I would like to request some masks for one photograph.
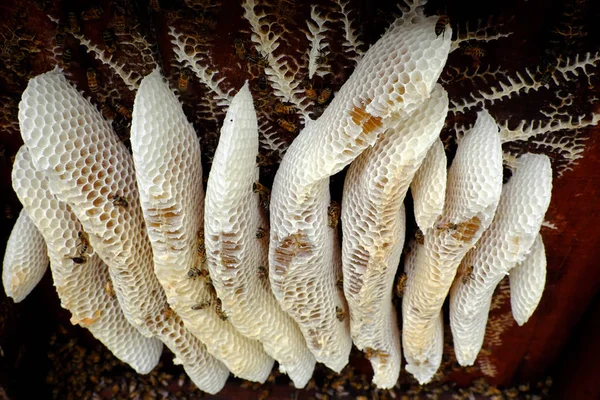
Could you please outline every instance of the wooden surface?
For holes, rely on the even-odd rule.
[[[490,331],[476,367],[465,369],[455,365],[450,345],[445,355],[444,369],[440,379],[465,385],[482,376],[491,383],[505,385],[539,380],[554,372],[561,397],[574,392],[572,381],[585,388],[568,398],[600,398],[600,391],[593,374],[600,352],[598,345],[598,301],[593,302],[600,285],[597,250],[600,244],[600,128],[581,130],[577,137],[587,138],[582,160],[554,180],[553,198],[545,220],[556,227],[542,229],[548,260],[547,286],[538,309],[529,322],[520,328],[512,319],[506,290],[496,293],[504,298],[490,316],[497,328]],[[104,12],[102,20],[82,23],[82,33],[97,44],[102,45],[102,32],[110,25],[118,3],[127,13],[127,26],[145,37],[173,87],[177,87],[182,67],[174,59],[168,35],[169,24],[189,33],[195,30],[208,40],[212,65],[227,79],[223,87],[236,89],[248,78],[254,94],[258,92],[262,71],[251,61],[236,57],[234,39],[242,38],[250,53],[249,26],[243,19],[238,0],[225,1],[211,17],[216,21],[199,23],[199,14],[189,10],[184,2],[161,3],[161,11],[155,11],[145,2],[92,2],[88,5],[72,1],[23,3],[12,0],[0,4],[0,30],[3,34],[0,68],[0,93],[4,111],[0,118],[0,182],[2,211],[0,215],[0,251],[3,255],[6,240],[20,208],[10,182],[11,158],[22,143],[15,125],[15,107],[29,78],[52,68],[56,61],[51,50],[58,27],[45,14],[50,13],[65,26],[69,10],[75,10],[77,14],[95,4],[102,4]],[[454,28],[493,16],[492,24],[503,25],[514,34],[508,38],[480,45],[486,55],[477,60],[460,49],[450,56],[448,64],[463,72],[455,73],[448,67],[442,77],[448,80],[445,85],[452,99],[486,87],[485,82],[464,80],[464,70],[474,71],[475,65],[500,67],[512,73],[541,65],[547,54],[570,56],[599,50],[600,36],[600,4],[593,1],[573,0],[569,1],[515,0],[480,2],[433,1],[425,8],[429,14],[448,13]],[[17,305],[0,293],[0,384],[13,396],[27,396],[36,384],[46,395],[52,391],[52,384],[45,384],[48,371],[56,367],[47,359],[47,353],[57,350],[49,341],[60,324],[68,324],[69,314],[60,308],[48,274],[28,299]],[[192,78],[188,89],[180,94],[185,110],[201,138],[206,175],[217,140],[218,128],[223,112],[205,98],[209,93],[198,79]],[[71,80],[99,105],[99,95],[90,92],[84,75],[89,67],[97,70],[102,93],[108,93],[111,78],[121,103],[131,108],[134,93],[72,38],[67,35],[64,49],[72,49]],[[391,1],[350,1],[365,42],[374,43],[399,9]],[[538,118],[540,109],[550,104],[559,88],[531,93],[489,107],[498,120],[510,119],[515,126],[519,120]],[[295,61],[301,61],[306,44],[301,39],[311,9],[306,4],[293,6],[291,13],[282,19],[291,41],[282,47]],[[600,110],[600,103],[592,97],[599,96],[599,67],[588,69],[596,74],[563,87],[575,94],[573,109],[584,113]],[[311,80],[317,89],[338,89],[352,72],[352,65],[333,35],[331,62],[335,74]],[[17,61],[6,45],[10,36],[18,29],[33,36],[28,45],[35,42],[40,51]],[[551,156],[556,173],[568,163],[559,151],[523,142],[505,145],[505,150],[518,154],[527,151],[545,152]],[[301,127],[299,115],[292,117],[299,129],[290,133],[277,125],[277,117],[267,110],[259,110],[268,122],[269,129],[284,142],[291,142]],[[556,32],[559,22],[570,18],[569,13],[578,15],[577,23],[583,27],[584,36],[568,37]],[[96,341],[78,327],[68,329],[65,337],[74,336],[80,345],[91,349]],[[263,147],[262,151],[275,164],[263,167],[261,180],[268,184],[276,171],[277,155]],[[232,381],[220,398],[246,398],[249,389],[241,389],[239,381]],[[358,353],[352,363],[358,373],[370,377],[370,366]],[[333,198],[340,197],[344,173],[332,178]],[[289,391],[285,380],[272,391],[271,398],[283,398]],[[472,122],[473,113],[459,117],[448,117],[449,125]],[[451,130],[446,128],[444,135],[450,156],[455,145]],[[120,48],[115,55],[127,65],[136,61]],[[317,1],[324,10],[333,10],[332,1]],[[123,123],[121,134],[126,141],[127,118],[116,117]],[[176,10],[187,10],[183,17],[173,21],[172,16]],[[322,112],[316,104],[308,107],[314,117]],[[271,88],[266,89],[270,106],[276,99]],[[567,143],[575,137],[572,133],[560,131]],[[401,378],[402,386],[411,383],[404,371]],[[142,65],[139,73],[150,72],[152,65]],[[450,330],[446,329],[447,341],[451,343]]]

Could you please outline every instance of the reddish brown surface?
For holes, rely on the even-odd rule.
[[[600,128],[587,142],[584,157],[574,169],[555,181],[552,201],[546,219],[557,226],[556,230],[546,228],[542,230],[548,258],[547,286],[540,306],[529,322],[521,328],[514,323],[501,334],[502,345],[492,348],[491,359],[498,372],[492,381],[503,384],[540,379],[551,371],[557,371],[560,393],[565,396],[576,387],[585,387],[574,398],[600,398],[596,367],[600,354],[598,329],[592,330],[594,319],[599,320],[598,311],[586,314],[587,322],[581,318],[600,288],[600,270],[597,260],[600,238]],[[428,12],[447,12],[454,24],[493,16],[504,22],[514,15],[521,17],[511,27],[516,33],[511,37],[486,45],[484,63],[502,66],[513,71],[537,65],[544,50],[550,47],[562,52],[570,50],[575,53],[598,50],[600,2],[586,1],[499,0],[487,2],[430,1]],[[15,305],[0,293],[0,342],[5,356],[0,358],[0,383],[28,398],[32,383],[42,386],[49,364],[46,359],[49,338],[58,321],[68,324],[69,314],[60,308],[48,275],[40,286],[23,304]],[[252,79],[251,88],[256,92],[258,72],[247,60],[240,61],[244,72],[238,70],[233,42],[240,29],[248,29],[248,25],[241,17],[241,7],[231,11],[223,10],[214,31],[206,33],[214,43],[212,54],[215,63],[228,79],[228,87],[239,87],[245,79]],[[1,143],[6,152],[0,159],[0,189],[3,193],[0,217],[0,251],[3,251],[8,234],[20,207],[10,188],[11,157],[22,143],[17,133],[4,130],[0,132]],[[138,2],[134,15],[148,39],[157,36],[163,71],[168,74],[175,70],[169,42],[166,17],[161,13],[148,12],[147,2]],[[585,38],[573,45],[551,43],[552,33],[566,3],[576,4],[585,11],[585,23],[589,31]],[[360,11],[361,24],[367,43],[374,43],[397,9],[381,0],[372,2],[353,1],[356,10]],[[497,118],[530,118],[538,112],[540,105],[530,99],[544,100],[549,91],[543,91],[530,97],[524,96],[490,108]],[[101,85],[108,71],[71,38],[65,44],[74,51],[73,62],[74,80],[82,90],[88,90],[84,74],[88,67],[98,68]],[[25,23],[30,32],[47,45],[55,33],[54,26],[39,9],[27,2]],[[342,56],[340,43],[332,43],[337,53],[334,61],[340,71],[327,81],[318,78],[315,87],[339,88],[350,72]],[[82,32],[97,44],[102,43],[100,25],[106,24],[115,8],[113,2],[101,1],[106,11],[105,20],[86,24]],[[200,82],[191,81],[189,90],[180,97],[189,110],[201,104],[206,91]],[[449,379],[465,386],[483,374],[477,369],[450,368]],[[239,381],[231,381],[218,398],[252,398],[259,395],[239,389]],[[0,27],[11,23],[20,2],[12,0],[0,4]],[[193,121],[202,138],[205,151],[216,144],[216,135],[206,134],[211,129],[200,119]],[[52,64],[47,52],[28,67],[30,77],[50,69]],[[589,92],[599,93],[596,76],[589,85],[577,86],[581,108],[586,108]],[[463,95],[471,89],[467,81],[456,81],[447,86],[451,96]],[[24,78],[15,85],[0,85],[0,94],[10,93],[17,97],[28,81]],[[66,1],[54,8],[64,22],[68,10],[83,8],[78,2]],[[473,67],[474,60],[457,51],[450,58],[453,65]],[[362,357],[351,359],[358,372],[371,376],[370,366]],[[307,5],[297,12],[291,23],[300,32],[299,26],[310,12]],[[343,180],[340,175],[332,180],[333,197],[339,199]],[[68,332],[88,344],[94,341],[80,329],[74,328]],[[290,389],[274,385],[271,398],[283,398]],[[133,93],[120,88],[124,104],[131,106]],[[276,167],[263,170],[262,182],[270,182]],[[492,316],[508,315],[511,306],[507,303]],[[288,46],[289,54],[298,56],[295,42]],[[281,137],[291,140],[295,134],[280,130]],[[559,359],[565,362],[565,369],[553,368]],[[170,82],[176,84],[178,76],[174,71]],[[238,4],[237,0],[223,0],[224,4]],[[573,354],[560,357],[565,349]],[[567,384],[571,381],[591,384]],[[403,382],[408,380],[403,372]]]

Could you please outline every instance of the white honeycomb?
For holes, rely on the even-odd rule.
[[[309,122],[286,152],[275,178],[271,199],[271,238],[269,252],[269,275],[273,292],[281,305],[298,323],[315,358],[335,371],[339,371],[347,364],[351,343],[347,319],[340,321],[336,318],[336,309],[348,314],[343,296],[336,288],[336,281],[340,274],[339,248],[334,239],[336,232],[328,226],[329,190],[329,177],[340,171],[368,147],[394,122],[409,115],[429,96],[446,61],[450,45],[450,34],[436,36],[435,29],[437,18],[431,17],[414,24],[405,24],[391,30],[372,46],[360,61],[353,73],[318,120]]]
[[[143,79],[135,98],[131,134],[131,141],[141,204],[154,256],[154,270],[165,291],[170,306],[183,320],[186,328],[206,345],[209,352],[224,363],[233,374],[247,380],[265,382],[272,368],[273,360],[264,352],[261,344],[244,336],[233,327],[230,321],[222,319],[216,311],[217,300],[208,277],[203,278],[199,275],[205,267],[198,249],[203,231],[204,190],[202,184],[202,171],[200,146],[193,126],[188,122],[179,102],[162,77],[158,69]],[[211,304],[198,311],[197,304]]]
[[[455,354],[460,365],[472,365],[481,349],[492,296],[497,285],[517,263],[522,262],[529,253],[539,230],[550,201],[552,185],[552,171],[549,158],[545,155],[525,154],[519,158],[516,172],[504,187],[494,220],[473,249],[466,256],[461,263],[460,272],[452,288],[450,299],[450,322],[453,335]]]
[[[127,319],[146,336],[156,336],[169,346],[186,370],[199,373],[190,377],[201,390],[214,393],[222,388],[229,372],[221,362],[204,354],[207,348],[187,331],[180,328],[178,314],[169,315],[170,324],[161,324],[160,320],[168,307],[165,294],[153,270],[152,248],[148,239],[138,196],[132,157],[97,109],[69,84],[60,70],[55,70],[30,79],[19,106],[19,119],[22,136],[29,149],[34,166],[48,178],[50,190],[61,200],[68,204],[88,234],[91,245],[107,265],[120,304]]]
[[[542,296],[546,278],[546,257],[545,250],[541,234],[538,234],[530,252],[526,259],[514,267],[510,272],[510,292],[512,315],[520,327],[527,322],[537,307]]]
[[[414,369],[418,375],[424,378],[434,376],[440,365],[442,360],[444,343],[444,327],[443,312],[441,309],[437,318],[433,317],[432,322],[432,334],[430,337],[429,349],[430,353],[428,362],[421,365],[418,368]],[[415,279],[415,272],[417,259],[417,255],[423,251],[423,244],[415,239],[410,242],[406,249],[404,268],[404,272],[407,278],[406,282],[410,281]],[[406,370],[414,374],[409,368],[413,368],[409,364]]]
[[[46,241],[51,262],[52,277],[62,306],[72,313],[71,322],[86,328],[118,358],[127,363],[139,373],[148,373],[157,365],[162,351],[162,343],[158,340],[145,337],[127,321],[112,288],[112,284],[107,267],[94,252],[92,246],[87,243],[82,226],[66,204],[58,200],[49,190],[47,180],[41,172],[35,170],[26,147],[22,146],[16,156],[12,174],[13,186],[24,207],[30,214],[33,221]]]
[[[304,387],[313,374],[315,359],[308,349],[301,331],[291,317],[281,309],[270,289],[267,273],[268,233],[268,222],[261,212],[261,199],[265,194],[253,193],[253,184],[259,180],[259,171],[256,164],[259,146],[257,119],[248,85],[246,83],[233,98],[224,120],[207,185],[205,224],[205,236],[208,264],[215,288],[232,323],[243,334],[262,343],[266,352],[279,362],[280,369],[288,374],[298,388]]]
[[[3,262],[2,277],[3,285],[7,296],[12,298],[16,303],[21,302],[32,291],[42,278],[48,266],[49,261],[46,244],[43,238],[28,215],[26,210],[21,210],[13,228],[7,243]]]
[[[435,337],[438,333],[436,322],[461,260],[467,252],[472,247],[492,221],[499,199],[502,187],[502,152],[497,125],[487,111],[481,111],[478,116],[476,124],[460,143],[448,175],[444,212],[432,229],[425,233],[423,246],[419,246],[416,253],[415,267],[412,278],[408,278],[403,299],[403,349],[407,364],[406,368],[421,384],[429,382],[438,366],[441,355]]]
[[[391,302],[393,282],[404,244],[405,216],[402,204],[411,181],[431,146],[438,137],[446,116],[448,105],[448,98],[444,89],[438,84],[432,94],[411,116],[392,127],[373,147],[366,150],[352,163],[346,176],[342,205],[343,248],[342,255],[344,283],[344,289],[351,316],[351,334],[356,347],[378,354],[370,358],[374,371],[373,381],[379,388],[392,388],[397,381],[401,366],[400,340],[396,322],[396,312]]]
[[[446,190],[447,176],[447,160],[442,141],[438,138],[430,148],[426,157],[413,179],[410,186],[414,205],[414,213],[417,225],[422,232],[425,233],[434,226],[435,222],[441,215],[443,211]]]

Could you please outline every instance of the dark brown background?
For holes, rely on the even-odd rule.
[[[124,13],[129,34],[142,34],[151,45],[143,51],[153,55],[175,89],[183,68],[174,59],[167,30],[170,24],[183,33],[200,35],[211,67],[227,78],[222,88],[239,88],[247,78],[255,95],[265,97],[266,106],[258,108],[259,116],[276,136],[288,144],[302,126],[298,114],[287,118],[298,127],[291,133],[277,125],[272,88],[260,88],[261,67],[236,55],[234,41],[242,39],[248,56],[253,56],[248,27],[237,0],[171,2],[150,3],[141,1],[46,1],[24,2],[8,0],[0,4],[0,58],[0,180],[2,212],[0,216],[0,247],[2,251],[20,208],[10,182],[11,159],[22,143],[15,121],[19,98],[29,78],[52,68],[56,62],[65,67],[64,57],[52,53],[58,31],[65,30],[65,42],[59,53],[69,48],[73,55],[67,70],[72,81],[99,105],[106,96],[131,109],[134,94],[106,66],[101,64],[69,35],[68,13],[75,12],[83,35],[103,49],[102,33],[114,25],[114,12]],[[453,361],[450,332],[447,328],[448,349],[439,379],[467,385],[482,375],[492,384],[512,385],[553,376],[556,383],[553,393],[559,398],[600,398],[600,385],[596,368],[600,350],[600,302],[597,296],[600,280],[597,250],[600,246],[600,143],[598,127],[579,131],[560,131],[547,137],[565,140],[566,148],[577,138],[586,138],[582,160],[558,177],[568,164],[563,151],[522,141],[506,145],[504,150],[519,154],[528,150],[550,154],[556,174],[551,205],[546,217],[557,229],[542,228],[548,260],[547,287],[537,311],[526,325],[520,328],[512,321],[505,284],[501,288],[482,354],[475,368],[461,369]],[[426,14],[447,13],[455,30],[490,18],[491,31],[514,32],[512,36],[488,43],[472,43],[486,54],[474,58],[464,46],[450,55],[443,79],[452,99],[489,86],[480,79],[464,79],[464,72],[500,66],[512,76],[517,71],[543,69],[557,59],[599,50],[600,3],[590,0],[548,1],[538,0],[502,1],[431,1],[426,8]],[[69,313],[60,308],[49,274],[25,301],[17,305],[0,293],[0,384],[12,398],[30,397],[35,391],[45,398],[58,385],[45,380],[50,370],[62,367],[47,358],[59,348],[49,340],[61,325],[68,328],[57,341],[76,340],[76,345],[88,349],[96,346],[95,340],[78,327],[69,327]],[[543,118],[538,112],[554,101],[559,90],[574,94],[573,104],[565,109],[573,115],[600,111],[598,77],[594,75],[588,81],[585,77],[492,105],[493,116],[514,126],[521,120]],[[178,91],[186,111],[201,138],[206,176],[216,144],[222,111],[207,97],[208,91],[198,79],[192,78],[187,89]],[[289,55],[290,62],[300,62],[308,45],[302,32],[310,13],[309,4],[275,1],[264,9],[277,17],[287,39],[277,51]],[[314,1],[332,20],[327,38],[333,53],[328,58],[333,74],[310,81],[316,90],[338,89],[352,72],[352,64],[341,47],[339,15],[332,1]],[[375,42],[399,11],[394,2],[380,1],[350,1],[349,8],[365,43]],[[143,52],[120,44],[118,38],[115,59],[144,75],[154,67],[142,59]],[[473,113],[449,118],[443,135],[450,156],[454,147],[452,125],[472,122]],[[263,167],[261,180],[268,185],[272,181],[279,155],[264,148],[260,150],[274,164]],[[232,381],[221,395],[247,397],[250,389],[240,389],[240,382]],[[82,21],[80,13],[98,5],[103,7],[102,17],[96,21]],[[112,125],[126,142],[129,120],[118,115]],[[88,67],[96,70],[100,91],[92,93],[85,78]],[[370,365],[358,354],[352,360],[357,372],[370,376]],[[333,197],[340,197],[344,173],[332,179]],[[286,381],[272,389],[272,398],[281,397]],[[322,111],[316,102],[309,109],[315,117]],[[59,20],[59,24],[52,23],[46,13]],[[403,371],[401,382],[411,382]],[[565,36],[565,26],[573,28]],[[598,66],[587,71],[600,72]],[[69,363],[69,356],[60,362]]]

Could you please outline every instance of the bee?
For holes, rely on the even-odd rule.
[[[463,284],[463,285],[467,285],[470,281],[471,280],[475,277],[473,272],[474,268],[473,265],[469,265],[464,269],[461,280]]]
[[[284,105],[284,104],[280,102],[275,105],[274,110],[276,113],[281,114],[287,114],[287,115],[296,113],[292,105]]]
[[[254,55],[248,55],[247,57],[248,61],[249,61],[263,68],[268,66],[269,64],[267,57],[260,54]]]
[[[110,197],[109,195],[109,200],[112,200],[113,205],[119,207],[127,208],[129,204],[125,197],[118,195],[111,195]]]
[[[88,68],[87,72],[87,76],[88,86],[90,90],[92,93],[96,93],[98,90],[98,85],[96,73],[94,69],[92,68]]]
[[[159,2],[159,0],[150,0],[150,4],[149,2],[150,7],[153,11],[158,12],[161,10]]]
[[[126,107],[120,103],[116,101],[112,103],[114,107],[119,114],[129,119],[133,118],[132,117],[131,111]]]
[[[114,297],[116,296],[116,292],[115,292],[111,281],[109,279],[104,286],[105,293],[106,292],[110,297]]]
[[[80,33],[81,30],[78,19],[75,13],[73,12],[69,12],[68,14],[68,18],[69,28],[72,33]]]
[[[332,93],[332,90],[329,88],[324,88],[319,95],[317,100],[318,104],[325,104],[329,100]]]
[[[10,220],[13,219],[14,219],[14,214],[12,209],[9,204],[5,205],[4,212],[6,219]]]
[[[70,68],[70,64],[72,60],[72,53],[71,49],[65,49],[62,56],[62,61],[63,67],[64,69],[68,69]]]
[[[267,91],[268,87],[268,84],[266,76],[264,74],[259,76],[258,85],[258,87],[259,91],[263,93]]]
[[[252,189],[254,193],[259,193],[259,195],[268,194],[270,194],[270,190],[259,182],[257,181],[253,183]]]
[[[406,287],[407,277],[406,273],[402,273],[399,277],[396,286],[396,293],[398,297],[403,297]]]
[[[449,230],[456,231],[458,228],[458,224],[446,222],[446,223],[437,224],[436,227],[436,229],[443,230]]]
[[[484,56],[485,56],[485,52],[480,47],[469,45],[471,46],[467,46],[463,49],[463,53],[472,57],[476,59],[478,59]]]
[[[114,24],[116,32],[120,33],[124,33],[126,30],[126,26],[125,15],[121,13],[115,11],[114,16]]]
[[[82,256],[76,256],[71,258],[74,263],[78,264],[82,264],[86,262],[87,260],[87,258]]]
[[[80,256],[84,255],[86,253],[89,246],[89,238],[86,232],[79,232],[78,235],[77,248],[78,246],[78,252]]]
[[[261,239],[263,238],[267,235],[267,231],[264,228],[260,227],[259,227],[255,235],[257,239]]]
[[[101,112],[105,118],[105,119],[110,120],[114,120],[116,116],[116,115],[114,111],[110,105],[106,102],[102,102],[100,108]]]
[[[308,99],[313,100],[317,99],[318,95],[317,96],[317,91],[315,90],[310,82],[306,82],[305,85],[305,94]]]
[[[257,272],[258,277],[260,278],[264,278],[268,277],[268,269],[264,266],[259,266]]]
[[[180,75],[178,82],[178,88],[180,92],[184,92],[187,91],[190,78],[190,74],[187,70],[183,70],[181,74]]]
[[[201,272],[202,271],[195,267],[192,267],[187,273],[187,277],[190,279],[194,278],[200,275]]]
[[[340,278],[339,278],[336,283],[336,286],[338,290],[343,291],[343,280]]]
[[[65,34],[63,33],[57,33],[55,38],[56,42],[56,44],[58,47],[62,47],[64,46],[65,38]]]
[[[215,308],[216,312],[220,319],[224,321],[227,320],[228,317],[226,313],[222,308],[222,304],[221,300],[217,298]]]
[[[549,83],[553,76],[557,65],[554,63],[546,61],[543,61],[540,67],[538,67],[539,82],[543,85],[545,85]]]
[[[245,47],[242,40],[238,38],[234,40],[234,44],[235,52],[238,58],[242,60],[246,59],[247,56]]]
[[[336,306],[336,319],[337,317],[338,321],[343,322],[345,318],[345,314],[343,310],[343,309],[339,308],[341,307]]]
[[[200,258],[200,259],[203,264],[206,260],[206,254],[205,239],[203,231],[199,231],[197,234],[197,253]]]
[[[108,52],[110,53],[114,53],[117,49],[114,38],[114,34],[112,30],[108,29],[103,31],[103,40]]]
[[[265,156],[257,153],[256,160],[257,165],[262,166],[272,165],[273,163]]]
[[[166,307],[162,309],[161,314],[165,320],[169,319],[174,313],[174,311],[167,305]]]
[[[438,37],[442,34],[445,33],[447,25],[449,25],[450,21],[449,17],[446,15],[441,15],[438,20],[435,26],[435,32]]]
[[[287,131],[292,133],[296,131],[297,127],[295,124],[282,118],[277,119],[277,121],[278,125]]]
[[[415,232],[415,239],[418,244],[423,245],[424,243],[424,235],[422,231],[418,228],[417,229]]]
[[[205,302],[198,303],[192,306],[191,309],[194,310],[203,310],[207,308],[211,305],[211,302],[209,301],[203,301]]]
[[[319,54],[316,60],[316,63],[319,64],[326,64],[328,61],[328,56],[325,54],[319,51]]]
[[[100,19],[103,13],[103,11],[102,7],[98,6],[99,7],[94,7],[84,11],[81,14],[81,18],[86,21],[91,20],[96,20]]]
[[[328,226],[335,229],[337,226],[339,221],[340,213],[340,206],[338,202],[334,201],[332,201],[328,209]]]

